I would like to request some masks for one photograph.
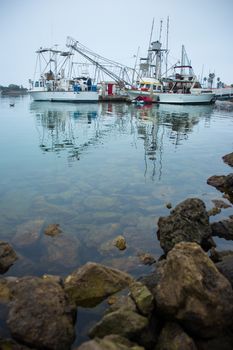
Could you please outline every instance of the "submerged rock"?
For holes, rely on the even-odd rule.
[[[12,241],[15,246],[19,248],[24,248],[34,244],[39,240],[42,227],[44,223],[44,220],[38,219],[39,220],[34,220],[26,221],[28,222],[22,224],[17,227],[17,231]]]
[[[108,335],[101,339],[97,338],[93,340],[84,343],[79,347],[75,350],[144,350],[144,347],[138,345],[138,344],[134,343],[123,337],[116,335]]]
[[[184,331],[178,324],[170,322],[166,324],[161,333],[159,337],[158,343],[156,346],[155,350],[197,350],[197,348],[192,338],[186,333]]]
[[[2,274],[6,272],[13,264],[18,258],[15,252],[11,246],[6,242],[2,241],[0,241],[0,274]]]
[[[139,253],[137,254],[139,258],[139,260],[140,262],[145,265],[151,265],[155,263],[156,261],[156,259],[149,253]]]
[[[79,306],[87,307],[91,307],[95,306],[109,296],[123,289],[129,285],[134,279],[129,275],[116,269],[109,268],[103,265],[91,262],[90,262],[75,271],[65,279],[65,289],[71,300],[75,302]]]
[[[9,313],[7,322],[13,338],[27,345],[41,349],[62,350],[68,350],[72,343],[75,335],[74,331],[75,309],[68,304],[64,291],[60,285],[50,280],[46,280],[36,277],[27,277],[19,279],[14,285],[11,290],[13,298],[9,306]]]
[[[173,248],[175,244],[182,241],[191,242],[195,242],[201,245],[204,249],[208,249],[215,244],[211,240],[211,232],[209,224],[209,218],[205,206],[204,202],[197,198],[189,198],[179,204],[173,209],[168,217],[160,217],[158,223],[159,229],[157,233],[160,244],[166,254]]]
[[[200,246],[195,243],[189,243],[183,242],[178,244],[168,253],[166,261],[159,267],[160,271],[160,279],[155,288],[155,297],[157,306],[161,313],[177,321],[192,333],[205,338],[215,336],[217,332],[227,327],[232,323],[233,311],[233,292],[230,283],[218,270],[214,264]]]
[[[225,208],[223,209],[231,207],[231,205],[220,199],[213,199],[212,202],[214,203],[215,207],[220,208]]]
[[[224,162],[233,167],[233,152],[228,154],[227,154],[221,158],[225,161]]]
[[[45,234],[49,236],[55,236],[62,232],[61,228],[60,230],[60,225],[58,224],[51,224],[49,225],[48,225],[44,231]]]

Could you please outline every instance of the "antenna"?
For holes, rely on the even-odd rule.
[[[162,28],[163,20],[160,20],[160,29],[159,38],[159,42],[161,42]]]
[[[148,50],[150,50],[150,47],[152,39],[154,24],[154,17],[152,23],[152,24],[150,37]]]
[[[166,78],[167,78],[168,62],[168,47],[169,31],[169,15],[167,18],[167,28],[166,43]]]

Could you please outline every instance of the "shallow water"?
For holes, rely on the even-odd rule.
[[[166,203],[171,202],[173,206],[188,197],[200,197],[206,204],[208,210],[213,206],[212,199],[221,198],[222,194],[205,183],[208,177],[215,174],[226,174],[232,171],[221,159],[223,155],[232,151],[233,141],[233,113],[218,110],[212,106],[183,106],[161,105],[139,107],[122,103],[84,104],[33,102],[27,97],[15,98],[15,108],[9,105],[11,99],[0,98],[0,157],[1,161],[0,184],[0,239],[10,242],[20,257],[7,274],[14,275],[53,273],[64,275],[89,260],[96,261],[125,270],[135,275],[143,273],[149,269],[140,263],[138,256],[141,252],[148,252],[157,257],[162,253],[156,237],[156,222],[160,216],[169,214]],[[44,230],[48,224],[59,224],[62,232],[56,239],[44,235]],[[124,235],[127,242],[127,250],[120,251],[112,245],[112,240],[119,234]],[[227,208],[211,220],[227,216],[233,211]],[[223,249],[233,243],[217,240],[218,248]]]
[[[14,98],[15,108],[9,105],[12,99],[0,97],[0,239],[9,242],[17,252],[19,258],[6,274],[19,276],[26,275],[58,274],[64,276],[88,261],[97,261],[126,271],[136,276],[151,272],[151,267],[145,266],[140,262],[138,254],[148,252],[158,258],[162,253],[156,235],[158,217],[170,214],[165,205],[169,202],[174,206],[188,197],[200,197],[209,209],[213,207],[212,199],[222,198],[222,194],[206,183],[208,177],[215,174],[227,174],[233,170],[220,159],[225,154],[231,152],[233,147],[233,112],[218,110],[213,106],[179,106],[161,105],[139,107],[122,103],[86,104],[73,104],[33,102],[27,97]],[[87,330],[99,316],[105,305],[101,305],[91,310],[79,309],[76,344],[86,339]],[[50,224],[59,224],[62,232],[58,237],[49,237],[44,234],[44,229]],[[127,242],[127,250],[119,251],[112,243],[114,238],[119,235],[124,235]],[[219,249],[233,248],[232,242],[221,239],[215,239]],[[211,218],[214,221],[232,214],[232,207]]]

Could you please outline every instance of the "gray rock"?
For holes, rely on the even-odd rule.
[[[6,272],[13,264],[18,258],[15,252],[11,246],[6,242],[2,241],[0,241],[0,273],[2,274]]]
[[[208,249],[215,244],[211,240],[211,230],[209,224],[209,218],[205,206],[204,202],[197,198],[191,198],[184,201],[177,205],[168,217],[160,217],[158,223],[159,229],[157,233],[160,244],[165,253],[167,253],[173,248],[175,244],[182,241],[191,242],[195,242],[201,245],[204,249]]]
[[[74,325],[76,309],[68,304],[64,291],[60,285],[50,280],[45,280],[35,277],[27,277],[19,279],[14,285],[11,290],[13,298],[9,305],[9,313],[7,323],[13,338],[29,346],[34,346],[41,349],[60,350],[68,350],[74,339]]]
[[[214,264],[200,246],[195,243],[189,243],[183,242],[178,244],[168,253],[166,261],[160,268],[160,280],[155,289],[155,296],[157,308],[164,314],[184,325],[186,330],[188,330],[192,333],[205,338],[215,336],[218,332],[232,323],[233,311],[233,292],[230,283],[218,270]]]
[[[222,257],[222,261],[221,261],[217,263],[216,262],[216,266],[221,273],[229,280],[233,288],[233,255],[227,255]]]
[[[77,306],[90,307],[95,306],[109,296],[123,289],[129,285],[129,283],[133,282],[133,278],[129,275],[119,270],[107,267],[103,265],[91,262],[89,262],[80,268],[76,270],[70,275],[66,278],[64,283],[66,292],[71,300],[75,302]]]
[[[166,324],[161,333],[156,347],[155,350],[197,350],[197,348],[192,338],[184,332],[184,331],[178,324],[170,322]]]

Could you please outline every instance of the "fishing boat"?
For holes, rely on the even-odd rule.
[[[33,80],[29,80],[30,86],[29,93],[33,100],[38,101],[50,101],[73,102],[98,102],[98,96],[97,85],[93,84],[92,80],[88,75],[74,76],[73,66],[73,55],[72,51],[62,51],[52,48],[40,48],[37,52],[37,61]]]
[[[203,88],[195,75],[193,69],[189,60],[186,53],[184,45],[182,47],[181,64],[173,66],[174,72],[172,76],[163,79],[164,92],[159,95],[159,103],[182,104],[209,104],[215,102],[215,93],[211,90],[213,89]]]

